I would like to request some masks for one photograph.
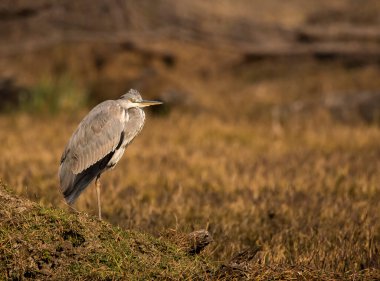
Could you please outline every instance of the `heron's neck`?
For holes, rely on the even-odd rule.
[[[126,136],[125,141],[124,139],[125,143],[126,144],[130,143],[135,136],[137,136],[143,127],[145,122],[145,114],[143,110],[139,108],[130,108],[127,112],[126,110],[127,115],[125,127],[124,131]]]
[[[129,121],[135,121],[140,123],[143,124],[145,120],[145,115],[144,111],[140,108],[134,107],[135,108],[130,108],[127,110],[128,116]]]

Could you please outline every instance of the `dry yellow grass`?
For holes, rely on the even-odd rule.
[[[197,79],[196,70],[180,69],[174,73],[167,71],[163,75],[189,91],[192,102],[191,106],[175,109],[167,116],[149,115],[142,133],[127,150],[125,155],[116,168],[102,177],[103,189],[102,203],[105,219],[126,228],[146,231],[155,235],[171,227],[185,232],[207,226],[215,241],[208,254],[215,260],[227,260],[241,249],[261,245],[261,250],[251,262],[252,278],[265,279],[275,275],[285,279],[294,277],[294,270],[287,276],[287,270],[294,268],[306,274],[306,278],[324,279],[365,277],[374,278],[379,276],[380,260],[380,130],[378,126],[357,122],[343,123],[335,120],[319,105],[315,109],[291,114],[279,122],[272,121],[272,108],[300,100],[318,103],[323,95],[347,91],[374,90],[380,87],[378,66],[367,66],[347,70],[335,63],[320,65],[312,63],[292,64],[265,63],[236,68],[229,72],[212,72],[206,80]],[[65,207],[58,189],[57,172],[60,156],[66,142],[86,111],[70,116],[32,116],[24,114],[0,116],[0,178],[16,188],[16,192],[48,206]],[[79,199],[76,208],[96,216],[95,190],[91,185]]]

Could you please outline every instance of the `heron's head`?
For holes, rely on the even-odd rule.
[[[121,99],[126,102],[126,107],[129,108],[139,107],[140,108],[149,106],[154,105],[158,105],[163,103],[159,101],[157,101],[143,100],[140,94],[137,90],[131,89],[125,94],[121,96]]]

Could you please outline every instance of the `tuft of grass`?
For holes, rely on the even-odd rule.
[[[45,113],[54,114],[60,112],[66,112],[71,113],[81,109],[88,104],[88,95],[85,89],[78,84],[74,79],[66,76],[55,78],[46,77],[42,79],[36,84],[28,89],[20,98],[20,110],[32,113]]]

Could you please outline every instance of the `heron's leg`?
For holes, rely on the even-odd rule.
[[[100,186],[101,188],[100,180],[100,176],[99,174],[96,178],[95,183],[97,196],[98,210],[98,215],[100,220],[102,219],[101,216],[101,210],[100,193]]]

